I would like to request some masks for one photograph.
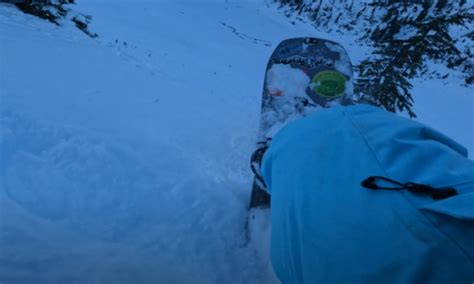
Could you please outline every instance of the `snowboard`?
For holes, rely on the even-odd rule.
[[[307,37],[289,39],[282,41],[273,52],[266,67],[263,90],[260,121],[257,138],[256,149],[251,158],[251,168],[255,175],[253,183],[249,206],[249,218],[247,224],[247,230],[248,238],[253,239],[256,234],[265,234],[265,228],[269,228],[269,211],[271,199],[260,171],[261,162],[265,151],[270,145],[272,137],[284,126],[294,120],[308,115],[323,108],[339,105],[348,105],[352,104],[353,87],[352,83],[353,75],[351,61],[345,49],[338,43],[323,39]]]

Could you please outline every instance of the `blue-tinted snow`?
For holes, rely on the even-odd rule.
[[[297,22],[294,26],[273,6],[269,7],[261,1],[143,1],[138,4],[127,1],[89,1],[83,0],[74,9],[93,16],[92,30],[101,36],[93,41],[69,24],[59,27],[19,12],[9,5],[0,4],[0,147],[0,282],[6,283],[276,283],[265,254],[245,242],[246,210],[252,178],[247,164],[257,133],[263,75],[267,59],[280,40],[300,36],[318,36],[341,42],[355,61],[362,59],[365,50],[354,45],[352,40],[316,32],[310,25]],[[448,86],[433,80],[416,83],[414,91],[419,103],[415,106],[421,120],[442,131],[474,150],[472,98],[454,80]]]

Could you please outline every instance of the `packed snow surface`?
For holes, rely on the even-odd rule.
[[[267,60],[278,43],[285,38],[304,36],[322,37],[342,43],[356,63],[365,53],[350,40],[319,33],[309,24],[298,22],[292,24],[273,6],[267,7],[264,1],[93,1],[82,0],[73,9],[93,16],[91,30],[100,36],[92,40],[67,22],[61,27],[22,13],[9,4],[0,4],[0,279],[2,283],[277,283],[266,254],[259,253],[258,244],[248,244],[244,230],[252,178],[248,165],[258,128],[263,75]],[[415,89],[419,118],[474,150],[473,98],[455,79],[446,84],[434,80],[416,82]]]

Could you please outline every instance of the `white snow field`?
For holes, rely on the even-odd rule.
[[[20,12],[10,5],[0,4],[0,279],[1,284],[27,283],[278,283],[270,267],[268,255],[259,253],[259,247],[246,244],[245,225],[252,178],[248,163],[257,134],[264,67],[273,49],[282,39],[301,36],[316,36],[338,41],[345,45],[355,63],[363,58],[364,49],[355,45],[350,39],[316,32],[310,24],[292,23],[273,6],[262,0],[196,1],[119,1],[79,0],[74,9],[93,16],[91,30],[99,34],[99,38],[91,39],[70,24],[59,27]],[[474,151],[474,100],[469,89],[459,86],[461,81],[454,78],[446,83],[434,80],[417,82],[415,86],[416,107],[420,120],[447,134]]]

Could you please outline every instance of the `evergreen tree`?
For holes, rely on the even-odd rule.
[[[25,13],[33,15],[49,21],[57,25],[60,25],[60,20],[66,17],[70,11],[69,4],[75,4],[75,0],[0,0],[0,2],[7,2],[16,5],[19,9]],[[90,37],[96,37],[98,35],[88,30],[88,25],[91,21],[91,17],[87,15],[79,14],[69,19],[74,22],[76,26]]]
[[[412,1],[393,1],[373,2],[373,9],[384,11],[381,19],[384,24],[370,31],[370,38],[374,47],[374,52],[371,58],[364,60],[357,67],[359,77],[356,82],[356,92],[359,101],[383,107],[390,111],[407,111],[411,117],[416,116],[412,110],[413,99],[410,93],[411,85],[408,80],[419,75],[426,67],[426,60],[428,59],[438,62],[445,63],[447,67],[454,69],[459,67],[466,75],[466,83],[472,82],[472,56],[468,50],[464,55],[456,46],[457,40],[451,37],[450,28],[457,25],[468,25],[472,23],[472,7],[465,7],[465,1],[453,3],[455,1],[418,1],[415,5]]]
[[[64,5],[69,4],[73,4],[75,0],[26,0],[16,4],[19,9],[26,13],[34,15],[58,25],[59,25],[58,19],[66,17],[68,10]]]

